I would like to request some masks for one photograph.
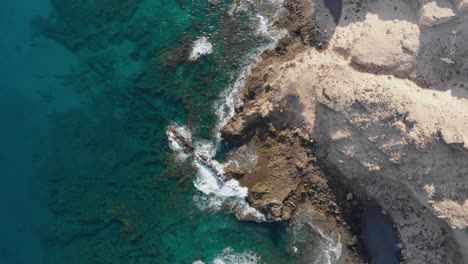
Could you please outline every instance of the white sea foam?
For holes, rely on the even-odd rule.
[[[320,250],[322,253],[315,259],[314,264],[333,264],[337,263],[341,255],[342,250],[342,246],[340,240],[340,235],[338,234],[326,234],[322,229],[317,226],[312,225],[316,233],[319,234],[322,239],[320,242]],[[332,235],[336,235],[334,239]]]
[[[208,142],[198,142],[196,145],[194,165],[197,169],[197,174],[194,180],[194,186],[201,192],[194,196],[194,201],[198,208],[204,211],[222,211],[235,213],[238,218],[243,219],[251,219],[257,221],[265,221],[265,217],[257,210],[249,205],[246,200],[248,193],[248,188],[240,186],[239,182],[235,179],[225,180],[223,176],[224,170],[228,163],[220,163],[213,159],[216,149],[212,143]],[[210,163],[208,167],[206,160]]]
[[[224,179],[224,169],[229,163],[221,163],[214,159],[218,147],[210,141],[200,141],[193,143],[194,147],[193,153],[187,151],[178,140],[178,136],[182,137],[187,141],[192,142],[192,136],[189,129],[185,126],[179,126],[172,124],[166,131],[170,147],[175,153],[178,160],[184,160],[193,155],[193,165],[197,170],[197,174],[194,180],[194,185],[199,192],[195,195],[194,201],[199,209],[209,211],[221,211],[235,213],[238,218],[243,219],[248,219],[256,221],[265,221],[265,217],[257,210],[253,208],[247,203],[246,198],[248,194],[248,188],[240,186],[238,181],[234,179],[228,180]]]
[[[260,61],[259,57],[252,58],[252,63],[244,68],[234,83],[221,93],[221,99],[215,102],[215,112],[217,116],[218,120],[217,125],[217,131],[224,127],[235,114],[236,113],[235,109],[242,106],[243,103],[240,97],[240,91],[244,84],[249,74],[250,76],[252,66]],[[220,139],[220,135],[218,133],[217,138]]]
[[[258,20],[257,34],[261,35],[266,36],[272,40],[272,43],[271,43],[264,48],[269,49],[270,49],[275,46],[279,40],[288,34],[287,30],[283,29],[276,29],[266,16],[260,14],[256,14],[256,17]]]
[[[213,143],[204,141],[195,143],[194,160],[193,164],[198,171],[193,183],[199,192],[193,198],[195,204],[200,210],[234,212],[241,219],[249,218],[258,221],[266,221],[265,216],[247,203],[246,198],[248,192],[247,188],[240,186],[237,180],[225,180],[223,176],[224,170],[229,163],[233,163],[237,166],[243,166],[246,161],[232,160],[225,163],[220,163],[213,159],[221,140],[219,132],[236,113],[235,109],[243,104],[240,94],[241,89],[244,85],[247,78],[251,74],[251,69],[261,62],[260,56],[265,50],[272,49],[276,46],[279,40],[288,34],[287,30],[275,28],[274,24],[284,11],[282,7],[283,0],[267,0],[263,1],[251,0],[242,0],[236,12],[247,12],[251,19],[257,25],[256,34],[265,37],[267,44],[252,51],[246,58],[246,65],[233,83],[220,95],[220,99],[215,104],[215,111],[217,118],[216,137],[217,141]],[[315,225],[316,234],[320,236],[319,246],[314,251],[309,263],[324,264],[335,264],[341,255],[342,247],[338,234],[325,232]],[[259,262],[259,257],[254,253],[249,251],[236,254],[232,248],[227,248],[210,263],[215,264],[254,264]],[[212,46],[205,37],[195,40],[189,60],[197,60],[200,56],[212,53]],[[257,164],[256,155],[248,157],[247,164]],[[297,228],[297,233],[304,233],[304,226]],[[197,260],[192,264],[206,264],[202,260]],[[201,160],[208,160],[211,166],[208,166]],[[177,150],[179,146],[175,144],[171,148]]]
[[[256,264],[260,261],[260,257],[255,254],[254,252],[250,251],[245,251],[241,253],[236,253],[232,248],[228,247],[223,250],[222,253],[218,254],[215,258],[211,263],[212,264]],[[191,264],[204,264],[206,263],[200,260],[196,260]]]
[[[216,257],[212,263],[215,264],[255,264],[259,262],[260,258],[254,253],[250,251],[246,251],[241,253],[237,253],[231,248],[225,248],[221,254]]]
[[[300,209],[295,216],[293,224],[293,238],[294,242],[301,246],[298,250],[302,258],[309,263],[318,264],[336,264],[341,256],[342,250],[342,246],[340,240],[340,235],[330,228],[327,223],[315,218],[312,210],[308,209]],[[309,242],[313,240],[313,244]]]
[[[239,12],[253,13],[252,19],[257,23],[257,34],[264,36],[269,40],[267,44],[254,50],[247,56],[246,61],[248,62],[232,85],[229,86],[225,91],[221,93],[220,98],[214,105],[216,115],[218,119],[217,130],[218,131],[229,122],[229,121],[236,113],[235,109],[244,106],[241,97],[241,90],[244,86],[246,80],[251,73],[252,68],[256,66],[261,61],[260,56],[264,51],[275,48],[279,40],[288,35],[288,31],[285,29],[279,29],[274,26],[274,24],[283,13],[282,0],[274,1],[276,0],[262,1],[262,5],[256,1],[244,0],[246,1],[241,1],[241,4],[238,9]],[[222,140],[219,133],[216,135],[218,141]]]
[[[227,166],[233,166],[236,168],[238,168],[250,173],[254,171],[256,167],[258,160],[258,155],[255,150],[251,149],[246,146],[241,146],[236,150],[232,153],[227,163]]]
[[[330,235],[325,234],[321,229],[317,227],[315,230],[322,238],[323,239],[320,246],[323,252],[315,261],[314,263],[317,264],[336,264],[341,255],[342,251],[342,246],[340,242],[340,235],[336,234],[337,238],[333,239]]]
[[[248,218],[258,221],[264,221],[267,219],[259,211],[251,207],[246,201],[248,189],[239,185],[239,182],[233,179],[226,181],[223,179],[224,167],[230,163],[221,164],[213,159],[216,152],[217,146],[208,142],[199,142],[196,145],[194,166],[199,170],[194,181],[195,186],[201,193],[194,197],[195,204],[202,210],[220,210],[234,212],[238,218],[244,219]],[[256,1],[245,0],[240,2],[239,11],[249,12],[253,14],[252,19],[257,22],[258,28],[257,33],[267,37],[269,43],[256,49],[251,54],[247,56],[247,63],[234,83],[227,88],[221,95],[221,99],[215,103],[215,112],[218,118],[216,139],[218,144],[221,139],[219,132],[222,127],[226,125],[235,114],[235,108],[242,106],[242,101],[240,97],[240,91],[251,72],[252,67],[261,61],[259,55],[266,50],[274,48],[279,40],[283,37],[287,35],[287,31],[283,29],[276,29],[273,25],[276,20],[280,17],[282,10],[282,1],[268,0],[270,1],[264,1],[260,4]],[[203,159],[209,159],[211,167],[206,166],[206,163],[196,161],[197,157]],[[256,162],[256,156],[251,156],[249,162]],[[242,166],[240,163],[235,165]]]
[[[212,53],[213,47],[213,46],[208,40],[206,37],[200,37],[193,43],[192,50],[189,56],[189,60],[194,61],[195,61],[201,57]]]
[[[281,38],[283,34],[287,34],[287,31],[283,29],[277,29],[274,25],[286,12],[283,6],[283,0],[268,0],[264,1],[252,0],[242,0],[237,10],[246,14],[247,14],[256,25],[258,34],[267,36],[276,41]]]
[[[261,61],[260,54],[266,50],[274,48],[279,40],[288,34],[285,29],[278,29],[273,26],[283,11],[282,0],[254,1],[249,0],[242,0],[238,12],[248,12],[253,22],[257,23],[257,34],[265,36],[267,40],[267,44],[254,50],[246,58],[246,64],[236,80],[220,95],[221,99],[215,103],[215,110],[218,120],[216,128],[216,143],[200,142],[195,142],[194,160],[193,164],[198,170],[194,183],[195,187],[200,191],[194,198],[195,203],[201,210],[222,210],[228,212],[234,212],[239,219],[251,219],[257,221],[266,221],[264,215],[249,205],[246,200],[248,192],[247,188],[240,186],[238,181],[233,179],[226,181],[223,176],[224,169],[230,162],[223,164],[216,161],[214,157],[221,138],[219,132],[222,127],[226,125],[235,114],[235,108],[242,106],[240,91],[254,66]],[[194,42],[189,59],[194,60],[211,53],[213,47],[206,37],[201,37]],[[187,155],[180,144],[168,133],[171,148],[182,158],[187,159]],[[256,163],[256,159],[252,157],[251,161]]]
[[[180,161],[183,161],[187,159],[191,154],[191,153],[186,152],[184,148],[176,138],[176,136],[173,132],[171,128],[175,129],[179,135],[180,135],[190,142],[192,141],[192,136],[190,131],[188,127],[184,126],[179,126],[175,124],[171,124],[167,129],[166,131],[166,135],[168,139],[169,143],[169,147],[173,150],[176,155],[176,159]]]

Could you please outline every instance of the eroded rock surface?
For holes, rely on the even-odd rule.
[[[252,205],[264,208],[266,201],[272,201],[267,194],[276,193],[282,198],[268,210],[276,217],[283,217],[282,210],[286,193],[298,183],[299,170],[288,171],[293,166],[288,159],[274,153],[289,153],[291,149],[280,149],[283,144],[300,152],[311,147],[306,142],[316,142],[316,155],[323,163],[320,169],[335,168],[340,176],[352,181],[356,192],[376,199],[385,211],[389,213],[396,224],[402,241],[402,255],[404,263],[468,263],[468,19],[465,1],[425,1],[374,1],[344,1],[342,18],[336,26],[321,5],[317,4],[315,25],[329,38],[326,51],[319,51],[323,46],[312,45],[306,48],[303,42],[291,40],[291,44],[279,53],[269,52],[254,70],[246,85],[244,92],[245,105],[222,131],[227,140],[239,141],[265,137],[261,144],[270,144],[271,127],[276,141],[281,131],[300,131],[301,141],[300,146],[295,145],[293,136],[287,141],[273,143],[278,149],[263,154],[269,161],[281,159],[265,172],[276,185],[278,171],[286,170],[284,190],[272,190],[258,182],[250,188]],[[306,160],[305,172],[309,169],[311,156],[303,159],[297,156],[293,160]],[[265,200],[254,199],[255,193],[264,193]],[[321,179],[329,179],[335,175],[326,175]]]

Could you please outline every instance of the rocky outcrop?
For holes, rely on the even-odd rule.
[[[350,186],[357,197],[373,197],[395,221],[402,243],[402,256],[405,263],[466,263],[468,259],[468,82],[468,18],[465,11],[465,1],[392,1],[345,1],[340,22],[336,25],[319,2],[315,23],[329,38],[326,51],[319,51],[298,41],[288,46],[286,54],[267,53],[260,64],[255,68],[244,90],[245,105],[222,131],[227,139],[248,140],[253,137],[259,139],[271,137],[277,138],[278,134],[269,132],[271,127],[276,131],[299,131],[303,142],[316,141],[314,156],[323,162],[317,165],[320,170],[335,169],[337,174],[321,175],[329,184],[340,177],[353,182]],[[296,147],[289,138],[287,145],[299,152],[310,147],[307,143]],[[297,172],[291,170],[281,181],[290,181]],[[261,206],[262,201],[253,199],[252,204]],[[274,163],[283,168],[289,164]],[[281,195],[283,200],[288,191],[284,190]],[[272,209],[283,208],[279,204]],[[292,151],[286,148],[279,152]]]
[[[456,17],[456,9],[449,0],[445,0],[433,1],[423,0],[419,0],[421,6],[419,12],[419,26],[426,26],[431,27],[446,23],[455,19]]]

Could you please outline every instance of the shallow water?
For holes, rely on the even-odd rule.
[[[1,133],[2,153],[0,160],[3,169],[2,200],[2,242],[0,246],[0,263],[191,263],[200,259],[208,263],[215,260],[249,259],[269,263],[281,263],[287,260],[283,252],[283,242],[271,238],[272,226],[239,222],[232,214],[202,212],[194,204],[193,198],[196,193],[191,179],[179,184],[180,179],[195,174],[191,166],[179,164],[174,160],[165,135],[166,128],[172,122],[189,124],[197,138],[211,138],[216,119],[213,106],[221,91],[233,83],[255,49],[271,41],[265,37],[254,34],[256,22],[245,23],[249,13],[239,14],[236,21],[224,15],[229,6],[229,1],[212,4],[207,1],[45,1],[2,1],[0,25],[6,34],[1,44],[2,55],[0,113],[3,123]],[[193,63],[187,60],[193,41],[204,36],[213,46],[212,54],[205,54]]]
[[[4,33],[0,48],[2,62],[0,72],[0,115],[2,122],[0,133],[2,178],[0,189],[1,218],[0,263],[192,263],[196,261],[223,263],[299,263],[299,259],[285,255],[284,249],[294,238],[294,231],[281,224],[241,222],[234,215],[218,211],[202,211],[195,205],[194,198],[199,194],[192,181],[196,172],[189,163],[176,160],[166,138],[166,128],[173,122],[189,125],[195,139],[206,139],[216,143],[216,129],[219,119],[214,108],[223,92],[234,84],[255,53],[273,41],[263,28],[266,22],[257,15],[271,16],[271,10],[258,8],[248,0],[233,19],[225,15],[231,1],[159,0],[71,0],[67,1],[51,0],[5,0],[0,5],[0,27]],[[193,61],[188,60],[194,41],[204,37],[213,46]],[[227,117],[232,109],[226,109],[220,116]]]

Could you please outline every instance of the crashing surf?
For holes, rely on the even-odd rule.
[[[206,37],[199,37],[193,44],[191,52],[189,56],[189,60],[194,61],[198,60],[200,57],[208,55],[212,53],[213,49],[213,45],[210,43]]]
[[[260,257],[255,254],[254,252],[250,251],[245,251],[240,253],[236,253],[232,248],[228,247],[223,250],[222,253],[218,254],[212,262],[209,263],[214,264],[256,264],[260,261]],[[206,264],[206,263],[200,260],[196,260],[191,264]]]
[[[248,193],[248,188],[240,186],[237,180],[233,179],[227,180],[224,176],[224,169],[229,163],[221,163],[214,159],[217,148],[214,144],[208,141],[204,141],[192,142],[191,134],[187,127],[173,124],[168,127],[166,132],[171,148],[175,151],[177,160],[185,160],[191,156],[193,165],[197,170],[197,174],[194,180],[194,185],[199,192],[194,197],[194,202],[202,211],[218,211],[222,210],[231,213],[235,213],[238,219],[261,222],[266,220],[264,215],[256,209],[251,207],[246,200]]]
[[[217,150],[221,139],[219,131],[234,116],[236,108],[242,105],[240,90],[243,86],[252,69],[260,60],[260,55],[266,50],[274,48],[279,40],[288,34],[286,30],[275,28],[274,24],[283,12],[282,1],[264,1],[260,2],[246,1],[240,1],[236,13],[247,12],[255,24],[257,34],[267,40],[267,44],[255,49],[247,56],[246,65],[233,84],[228,87],[221,95],[219,100],[215,103],[215,113],[218,120],[215,130],[216,143],[201,141],[193,143],[191,134],[187,127],[173,124],[169,126],[166,133],[172,150],[176,153],[176,160],[183,161],[192,156],[192,164],[197,170],[197,174],[194,180],[194,184],[199,193],[195,195],[194,201],[198,208],[209,211],[222,211],[235,213],[239,219],[261,222],[267,220],[263,214],[250,206],[246,200],[248,189],[241,186],[236,179],[225,180],[224,175],[224,169],[231,161],[220,163],[214,159]],[[203,56],[211,53],[213,47],[206,37],[201,37],[194,42],[189,58],[192,62]],[[237,167],[243,164],[236,164]]]
[[[220,99],[214,104],[214,109],[217,119],[214,142],[202,141],[192,143],[192,147],[181,147],[181,142],[178,142],[174,134],[168,133],[170,144],[177,155],[186,159],[191,156],[193,166],[198,170],[193,182],[198,192],[193,198],[194,204],[203,211],[222,211],[236,214],[238,219],[260,222],[268,220],[261,212],[250,206],[246,199],[248,192],[248,188],[240,186],[238,180],[232,179],[227,180],[224,176],[224,170],[231,162],[240,167],[244,166],[243,162],[229,160],[224,163],[218,162],[214,158],[222,139],[219,130],[228,123],[236,113],[236,109],[242,106],[241,90],[252,70],[261,60],[260,56],[264,51],[273,49],[281,39],[289,34],[286,29],[275,28],[275,24],[282,15],[284,10],[282,6],[283,1],[256,1],[244,0],[239,2],[232,16],[243,12],[248,14],[255,26],[254,30],[258,36],[266,40],[266,44],[256,48],[247,55],[245,64],[233,83],[226,88],[220,95]],[[314,250],[320,251],[319,256],[314,258],[310,263],[323,263],[330,264],[335,263],[340,258],[342,250],[339,235],[334,233],[326,233],[314,224],[315,236],[320,237],[320,244]],[[227,248],[211,263],[219,264],[224,263],[257,263],[259,258],[251,252],[243,253],[233,253],[233,249]],[[187,135],[186,139],[192,142],[191,136],[184,127],[173,124],[167,130],[183,131]],[[190,56],[191,60],[196,60],[201,56],[211,53],[212,46],[202,55],[197,56],[195,52],[197,45],[195,42]],[[294,230],[304,229],[304,223],[294,223]],[[256,163],[256,159],[253,155],[249,160]],[[201,38],[200,43],[206,43],[207,39]],[[244,260],[239,254],[248,255]],[[205,263],[201,261],[196,261],[197,264]],[[307,223],[315,223],[312,219]]]

